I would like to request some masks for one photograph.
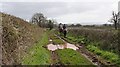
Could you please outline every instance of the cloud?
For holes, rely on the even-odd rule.
[[[2,2],[2,10],[3,12],[11,14],[22,18],[27,20],[31,19],[32,15],[37,12],[39,12],[43,13],[46,17],[50,18],[54,18],[55,19],[59,22],[68,23],[77,23],[88,24],[92,24],[97,23],[95,24],[100,24],[100,22],[102,23],[106,23],[109,19],[111,15],[111,13],[113,10],[117,11],[117,2],[118,4],[117,0],[110,0],[108,1],[110,2],[106,2],[109,0],[88,0],[90,1],[86,0],[79,0],[79,3],[78,1],[77,3],[78,0],[75,0],[75,2],[35,2],[38,0],[33,1],[33,0],[28,1],[30,2],[26,1],[28,2]],[[74,0],[69,0],[72,1]],[[6,1],[8,0],[4,0]],[[31,2],[32,1],[34,2]]]
[[[118,2],[120,0],[0,0],[2,2],[113,2],[117,1]]]
[[[118,6],[118,11],[120,11],[120,0]]]

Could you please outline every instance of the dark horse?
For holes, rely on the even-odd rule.
[[[66,37],[67,31],[65,23],[63,26],[63,31],[64,37]]]
[[[59,29],[60,37],[63,33],[65,38],[67,33],[66,27],[65,23],[63,26],[60,22],[59,27]]]

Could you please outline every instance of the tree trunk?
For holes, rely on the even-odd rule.
[[[117,29],[117,21],[114,21],[114,25],[116,31]]]

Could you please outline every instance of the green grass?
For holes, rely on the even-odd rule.
[[[78,43],[85,43],[85,38],[80,36],[78,37],[70,36],[66,37],[73,42]]]
[[[90,45],[87,46],[87,48],[90,52],[91,51],[105,59],[113,63],[119,64],[120,66],[120,60],[119,62],[120,59],[118,55],[114,53],[102,50],[101,50],[95,46],[94,46],[90,44]]]
[[[60,59],[60,62],[64,64],[73,65],[92,65],[92,63],[78,52],[71,49],[64,49],[62,50],[57,50],[58,55]]]
[[[54,39],[53,42],[55,45],[60,44],[64,44],[64,42],[60,39]]]
[[[53,42],[55,45],[60,44],[64,44],[64,43],[61,39],[56,36],[52,36],[54,35],[50,36],[50,37],[53,41]]]
[[[48,35],[49,34],[45,33],[42,38],[37,44],[33,45],[33,47],[29,49],[29,52],[25,58],[24,56],[23,63],[23,64],[28,65],[49,65],[51,62],[50,52],[41,46],[47,45],[49,41],[48,40]]]
[[[51,33],[50,31],[49,38],[50,38],[54,41],[53,42],[55,45],[60,44],[65,44],[63,40],[62,40],[56,36],[54,35],[54,31],[52,31]]]
[[[55,39],[59,39],[60,38],[56,37],[52,32],[49,37],[53,40]]]

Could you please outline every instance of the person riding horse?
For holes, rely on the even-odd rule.
[[[61,37],[62,33],[64,34],[64,37],[66,37],[67,31],[65,23],[63,26],[62,23],[60,23],[59,26],[59,32]]]
[[[63,26],[63,31],[64,37],[66,37],[67,31],[65,23]]]
[[[60,23],[58,29],[59,27],[59,31],[61,37],[63,31],[63,27],[62,23]]]

